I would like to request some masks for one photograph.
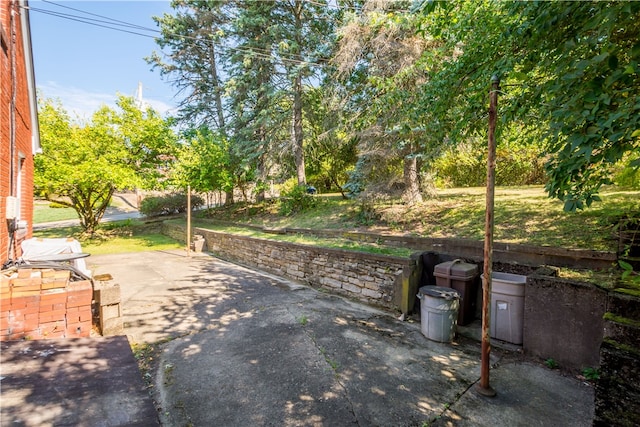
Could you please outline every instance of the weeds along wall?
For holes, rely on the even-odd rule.
[[[394,310],[407,311],[402,307],[408,289],[417,288],[419,277],[416,260],[414,259],[349,251],[337,249],[319,248],[286,242],[227,234],[205,229],[195,228],[192,233],[204,236],[207,250],[220,258],[301,282],[374,305]],[[185,241],[185,227],[164,223],[163,233],[179,241]]]

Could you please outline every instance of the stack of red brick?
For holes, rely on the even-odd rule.
[[[89,337],[92,326],[92,313],[91,308],[93,292],[90,280],[70,281],[70,272],[66,270],[42,269],[20,269],[18,270],[4,270],[0,276],[1,285],[0,304],[0,341],[27,339],[39,339]]]

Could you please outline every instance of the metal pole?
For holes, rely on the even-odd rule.
[[[487,174],[486,203],[485,231],[484,252],[482,315],[481,371],[481,375],[477,390],[481,395],[492,397],[496,395],[496,391],[491,387],[489,382],[490,372],[490,306],[492,279],[492,269],[494,218],[494,207],[496,150],[495,131],[497,119],[497,107],[499,84],[499,78],[494,75],[491,80],[488,139]]]
[[[187,231],[186,235],[187,251],[187,256],[190,257],[191,255],[190,249],[191,237],[191,192],[190,185],[188,185],[187,194]]]

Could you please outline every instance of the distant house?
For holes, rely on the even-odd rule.
[[[40,143],[37,110],[36,93],[27,0],[0,0],[0,153],[0,263],[21,256],[20,242],[32,236],[33,204],[33,155],[40,151]]]

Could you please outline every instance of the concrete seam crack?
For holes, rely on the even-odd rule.
[[[340,375],[337,371],[338,367],[336,362],[332,361],[326,353],[326,349],[318,343],[314,335],[307,330],[306,326],[303,326],[303,332],[309,339],[313,344],[316,349],[320,355],[322,355],[326,363],[331,369],[334,374],[334,378],[336,382],[343,391],[346,400],[349,406],[349,410],[352,414],[354,418],[356,426],[360,426],[360,423],[356,414],[353,403],[351,400],[347,389],[340,379]],[[294,315],[287,306],[286,310],[295,320],[295,315]]]

